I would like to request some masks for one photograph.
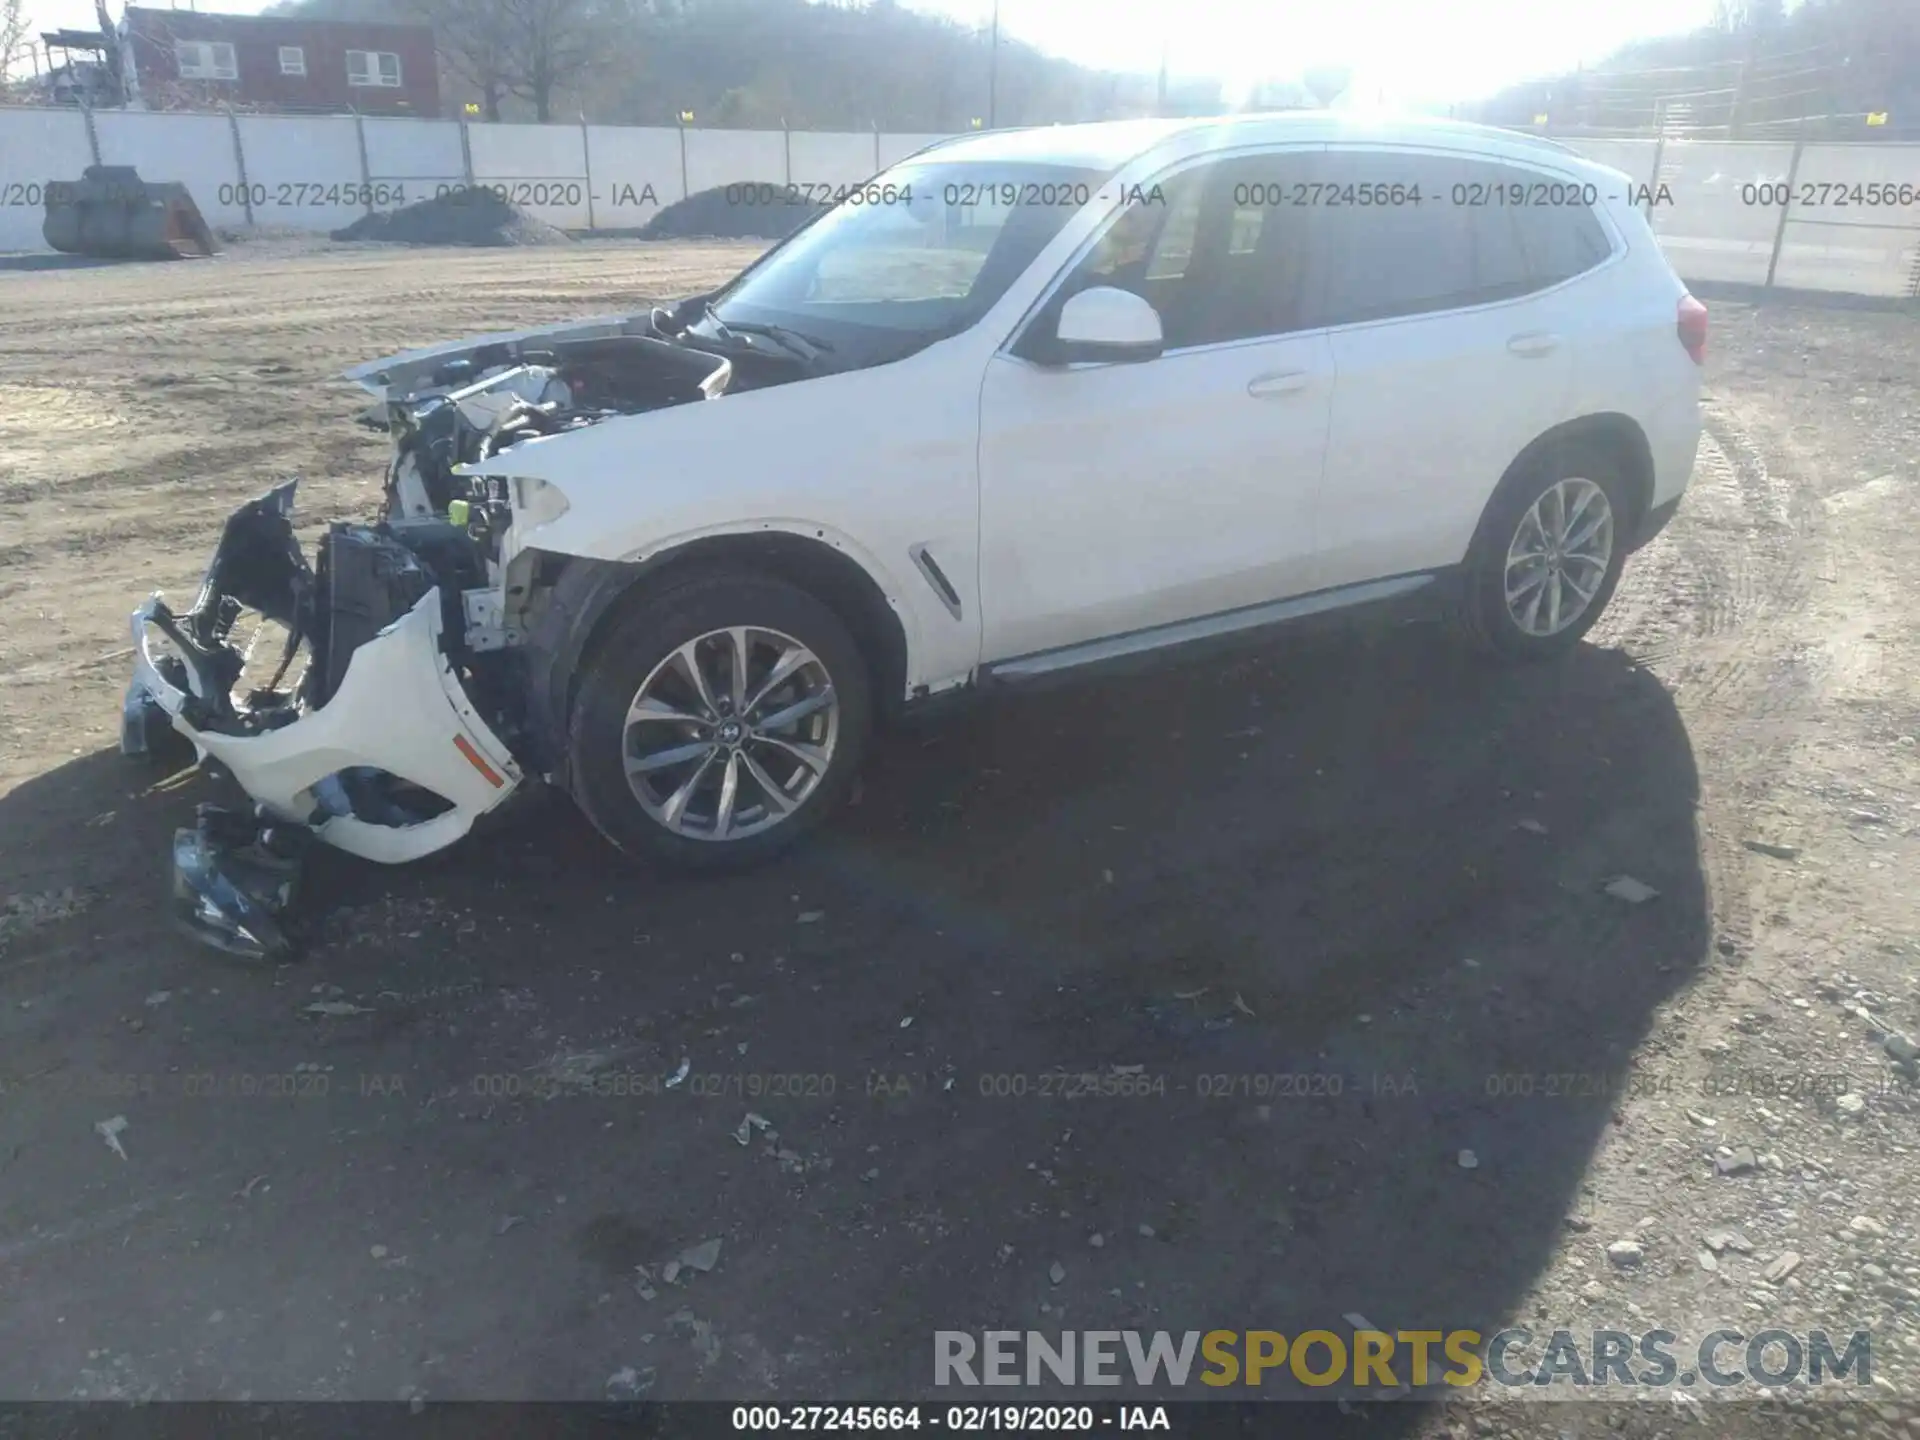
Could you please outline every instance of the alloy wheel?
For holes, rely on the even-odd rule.
[[[645,812],[668,832],[696,840],[731,842],[771,829],[792,816],[816,790],[832,764],[840,732],[840,706],[830,674],[814,652],[790,636],[770,628],[736,626],[707,632],[673,649],[645,678],[628,709],[623,729],[623,760],[629,787]]]
[[[1504,594],[1509,615],[1524,633],[1541,638],[1552,637],[1577,622],[1590,608],[1606,580],[1614,549],[1614,514],[1605,491],[1592,481],[1576,477],[1560,480],[1543,492],[1522,518],[1509,545],[1504,572]]]

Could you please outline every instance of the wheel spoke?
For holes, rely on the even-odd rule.
[[[1543,500],[1530,508],[1517,530],[1509,552],[1510,557],[1526,558],[1544,553],[1548,542],[1543,526],[1540,507]],[[1530,540],[1529,530],[1533,532]]]
[[[728,756],[717,803],[714,820],[713,839],[724,839],[731,827],[738,795],[740,764],[739,752],[735,751]]]
[[[1570,546],[1573,542],[1568,538],[1596,496],[1600,493],[1597,487],[1583,487],[1577,492],[1575,502],[1571,510],[1567,511],[1563,497],[1562,507],[1564,519],[1559,538],[1563,548]]]
[[[799,646],[791,646],[781,654],[775,664],[742,708],[742,714],[749,716],[782,684],[813,659],[812,653]]]
[[[750,776],[762,791],[770,809],[784,815],[793,808],[792,802],[786,793],[748,751],[744,749],[738,752],[738,757]]]
[[[661,822],[670,830],[678,832],[682,830],[687,806],[697,787],[706,776],[713,762],[714,756],[711,751],[698,765],[694,771],[661,808]]]
[[[1545,595],[1545,585],[1535,590],[1522,621],[1523,627],[1531,632],[1537,633],[1539,612]]]
[[[698,714],[680,709],[650,695],[642,694],[629,709],[626,719],[628,725],[649,722],[671,723],[705,727],[708,721]]]
[[[1598,576],[1589,588],[1583,589],[1573,576],[1563,570],[1561,577],[1567,587],[1579,601],[1579,607],[1572,613],[1576,615],[1588,605],[1598,591],[1600,582]]]
[[[1517,586],[1512,584],[1510,574],[1507,592],[1509,603],[1516,602],[1535,590],[1545,582],[1548,572],[1542,565],[1524,576]]]
[[[709,719],[718,716],[719,706],[702,669],[697,652],[697,641],[690,641],[674,652],[674,662],[692,686]]]
[[[747,698],[747,675],[750,649],[748,632],[745,628],[737,627],[728,632],[731,645],[731,659],[729,679],[730,698],[734,715],[744,714]]]
[[[1565,541],[1563,549],[1568,552],[1584,552],[1590,543],[1609,522],[1611,513],[1604,510],[1587,522],[1578,532],[1573,534]]]
[[[1566,508],[1564,481],[1549,490],[1542,498],[1542,521],[1541,528],[1549,543],[1564,533]]]
[[[756,724],[755,729],[764,739],[767,731],[786,729],[803,719],[821,710],[835,701],[834,689],[829,685],[810,695],[806,696]]]
[[[1551,577],[1548,588],[1548,633],[1556,632],[1560,629],[1563,592],[1561,576],[1556,571]]]
[[[714,748],[710,742],[702,740],[637,757],[631,756],[626,758],[626,768],[629,775],[650,773],[694,761],[711,754]]]
[[[764,744],[785,753],[816,774],[824,773],[830,758],[826,752],[818,747],[787,741],[770,735],[756,734],[751,743]]]

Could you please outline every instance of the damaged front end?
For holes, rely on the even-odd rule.
[[[124,706],[122,749],[137,755],[152,750],[166,728],[190,740],[202,765],[232,777],[255,803],[251,816],[203,806],[195,828],[175,836],[174,883],[181,918],[196,935],[227,950],[260,958],[288,948],[276,918],[293,897],[300,855],[313,840],[383,864],[409,861],[452,844],[517,788],[522,776],[510,746],[512,712],[505,656],[474,653],[466,643],[465,596],[490,584],[484,556],[468,534],[444,520],[329,526],[310,566],[291,530],[295,482],[288,482],[233,513],[192,607],[176,613],[157,592],[132,615],[134,674]],[[259,656],[259,642],[278,631],[278,656]]]
[[[472,497],[457,467],[485,461],[524,441],[689,402],[718,398],[735,385],[734,367],[725,357],[661,338],[651,322],[628,318],[494,337],[395,356],[348,371],[345,376],[380,398],[361,417],[362,424],[389,432],[393,444],[386,480],[388,518],[444,515],[453,503]]]
[[[248,814],[208,806],[174,842],[174,886],[181,920],[200,938],[234,953],[265,958],[290,948],[280,918],[294,897],[302,853],[317,842],[384,864],[411,861],[452,844],[521,785],[526,755],[526,654],[515,622],[535,600],[537,566],[520,562],[516,527],[538,519],[537,484],[470,475],[464,469],[517,445],[607,420],[726,394],[735,374],[731,361],[693,345],[664,311],[468,340],[385,358],[346,373],[377,398],[363,419],[393,436],[382,522],[329,525],[310,564],[292,532],[295,481],[282,484],[231,515],[193,605],[177,612],[157,593],[133,612],[134,675],[123,706],[122,751],[138,755],[157,750],[176,734],[191,742],[201,766],[233,778],[253,802]],[[793,377],[777,364],[745,385]]]

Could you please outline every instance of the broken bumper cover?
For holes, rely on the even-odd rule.
[[[156,710],[193,744],[202,762],[215,761],[257,802],[265,819],[306,826],[320,842],[377,863],[403,863],[443,849],[466,834],[480,815],[498,806],[519,784],[522,773],[510,753],[471,705],[441,645],[441,601],[436,586],[403,615],[354,651],[340,685],[324,704],[276,726],[243,734],[197,727],[190,718],[217,679],[154,652],[154,637],[174,622],[158,593],[133,612],[134,675],[123,714],[123,746],[139,754],[151,746]],[[364,818],[347,799],[341,778],[377,771],[437,795],[447,808],[408,824],[400,813]],[[186,679],[185,689],[167,675]]]

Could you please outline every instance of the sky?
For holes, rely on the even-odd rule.
[[[1470,100],[1517,81],[1597,61],[1631,38],[1690,30],[1711,20],[1712,0],[1376,0],[999,0],[1002,33],[1090,67],[1157,71],[1164,43],[1173,74],[1220,76],[1231,100],[1262,79],[1294,79],[1308,65],[1348,65],[1354,71],[1351,99],[1390,106]],[[93,0],[25,0],[35,31],[60,27],[93,28]],[[902,0],[913,7],[985,25],[994,0]],[[198,8],[256,14],[268,0],[215,0]],[[109,0],[117,19],[121,0]]]

